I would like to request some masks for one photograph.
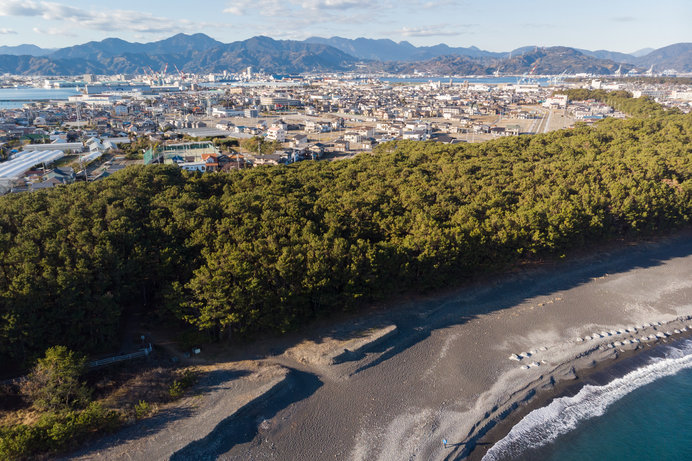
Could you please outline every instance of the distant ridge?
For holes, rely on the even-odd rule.
[[[332,46],[360,59],[384,61],[419,61],[441,56],[454,55],[473,57],[501,57],[507,53],[497,53],[481,50],[474,46],[466,48],[460,47],[450,47],[445,44],[417,47],[406,41],[397,43],[389,39],[369,39],[365,38],[349,39],[338,37],[325,38],[317,37],[310,37],[304,41],[310,43],[318,43]]]
[[[512,53],[512,57],[497,59],[476,59],[463,56],[441,56],[423,62],[409,63],[392,63],[393,67],[386,67],[387,70],[399,72],[410,73],[419,67],[431,72],[446,75],[490,75],[498,70],[506,74],[520,75],[533,71],[534,74],[559,74],[564,72],[569,74],[582,73],[605,74],[612,74],[621,66],[621,72],[627,72],[635,66],[628,64],[615,62],[611,60],[595,58],[584,54],[572,48],[564,47],[551,47],[547,48],[533,47],[528,47],[530,51],[522,50],[523,52]]]
[[[673,69],[679,72],[688,72],[692,71],[692,43],[678,43],[655,50],[638,59],[637,64],[642,67],[648,67],[653,66],[654,70],[659,72],[668,69]]]
[[[641,49],[631,53],[629,54],[635,57],[641,57],[645,56],[655,50],[654,48],[645,48]]]
[[[423,69],[430,72],[469,74],[524,73],[535,67],[536,73],[586,73],[607,74],[615,72],[619,67],[623,73],[633,69],[644,71],[653,66],[656,72],[671,69],[681,72],[692,72],[692,43],[678,43],[652,51],[640,57],[629,54],[602,50],[593,51],[564,47],[547,47],[525,46],[512,51],[499,53],[482,50],[476,47],[450,47],[444,44],[417,47],[406,41],[398,42],[387,39],[357,39],[312,37],[303,41],[277,40],[262,36],[225,44],[200,33],[191,35],[178,34],[166,39],[147,43],[129,42],[115,37],[56,50],[47,50],[31,45],[12,47],[0,47],[0,73],[32,75],[57,75],[145,73],[149,68],[159,70],[167,65],[189,72],[199,73],[229,71],[236,72],[251,66],[257,70],[272,73],[328,72],[354,70],[358,63],[363,70],[385,70],[391,72],[410,72]]]
[[[108,57],[120,56],[126,54],[145,54],[152,55],[183,54],[195,51],[201,51],[224,45],[222,43],[204,34],[199,33],[194,35],[178,34],[163,40],[147,43],[133,43],[117,38],[108,38],[98,42],[94,41],[81,45],[60,49],[52,53],[49,57],[58,59],[73,58],[93,59],[97,56]]]
[[[279,41],[266,37],[254,37],[247,40],[225,44],[218,42],[203,34],[188,35],[180,34],[165,40],[143,44],[110,38],[102,41],[60,49],[46,56],[22,56],[0,55],[0,72],[27,75],[78,75],[86,73],[102,74],[145,73],[149,68],[159,70],[168,65],[172,68],[176,66],[183,71],[196,73],[219,72],[226,70],[239,71],[251,66],[260,71],[287,73],[341,71],[351,69],[359,60],[331,46],[286,40]]]
[[[55,51],[55,49],[44,49],[32,44],[21,44],[23,45],[11,46],[0,46],[0,55],[10,55],[19,56],[23,55],[30,56],[42,56],[47,55]]]

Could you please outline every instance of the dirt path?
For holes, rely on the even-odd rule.
[[[240,412],[243,407],[263,396],[270,397],[286,383],[288,370],[277,365],[259,366],[255,363],[226,364],[202,371],[203,377],[196,387],[196,394],[163,409],[154,416],[141,421],[97,442],[88,448],[63,459],[86,460],[98,459],[119,460],[143,460],[150,461],[168,459],[172,454],[193,442],[206,436],[227,418]]]

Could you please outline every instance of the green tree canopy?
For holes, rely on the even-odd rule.
[[[431,142],[400,141],[380,145],[373,153],[338,162],[301,162],[290,165],[202,175],[185,172],[172,165],[132,166],[101,181],[0,198],[0,363],[28,364],[48,347],[60,343],[74,350],[93,351],[114,345],[123,316],[132,311],[148,314],[208,333],[211,338],[285,331],[312,319],[406,290],[430,290],[521,261],[534,260],[607,239],[657,233],[689,224],[692,217],[692,116],[665,110],[649,100],[618,94],[586,92],[577,97],[597,97],[638,114],[626,120],[607,119],[593,125],[532,136],[508,137],[480,144],[443,145]]]
[[[86,385],[79,380],[85,371],[86,360],[84,356],[69,350],[63,346],[55,346],[46,350],[44,357],[39,359],[22,386],[22,392],[36,409],[59,411],[82,407],[88,403],[90,393]]]

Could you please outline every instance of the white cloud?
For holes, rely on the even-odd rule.
[[[309,17],[311,22],[324,23],[338,19],[333,16],[333,12],[356,9],[366,13],[379,10],[394,0],[387,0],[376,2],[369,0],[236,0],[231,3],[222,12],[235,15],[257,15],[267,17],[274,17],[279,16],[295,18],[302,18]]]
[[[36,3],[32,1],[8,0],[0,0],[0,16],[40,16],[41,12]]]
[[[236,5],[238,4],[227,7],[223,10],[223,14],[224,13],[241,16],[245,14],[246,10],[243,5]]]
[[[312,10],[335,9],[364,8],[369,8],[375,6],[370,0],[306,0],[301,3],[302,8]]]
[[[29,0],[0,0],[0,16],[19,16],[40,17],[46,20],[62,22],[74,24],[85,28],[102,31],[129,31],[142,34],[171,33],[183,31],[197,32],[206,27],[219,27],[224,25],[172,19],[153,15],[146,12],[122,10],[89,10],[77,8],[54,2]],[[48,33],[47,29],[41,33]],[[52,29],[56,31],[60,29]]]
[[[424,37],[447,36],[455,36],[467,34],[469,29],[471,29],[477,26],[477,24],[436,24],[420,27],[404,27],[398,31],[394,32],[403,36],[410,37]]]
[[[469,2],[454,0],[432,0],[420,5],[424,8],[429,9],[433,9],[447,7],[462,6]]]
[[[303,39],[313,35],[324,36],[353,36],[354,30],[362,30],[365,24],[365,37],[386,25],[393,33],[400,37],[458,36],[469,33],[465,25],[457,27],[450,24],[443,28],[434,24],[426,24],[425,17],[439,16],[438,9],[447,17],[455,17],[457,8],[469,0],[380,0],[376,1],[368,0],[233,0],[228,2],[223,12],[235,16],[236,25],[252,31],[257,34],[263,34],[278,38]]]
[[[453,31],[447,31],[436,28],[434,27],[403,27],[400,32],[401,35],[408,37],[421,37],[444,36],[450,36],[459,35],[459,32]]]
[[[35,33],[45,35],[57,36],[76,37],[75,33],[67,29],[61,28],[52,28],[42,29],[34,26],[33,30]]]
[[[16,35],[17,33],[17,31],[13,30],[14,29],[0,28],[0,35]]]

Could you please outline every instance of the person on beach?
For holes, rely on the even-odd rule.
[[[446,450],[447,447],[447,439],[443,439],[443,445]]]

